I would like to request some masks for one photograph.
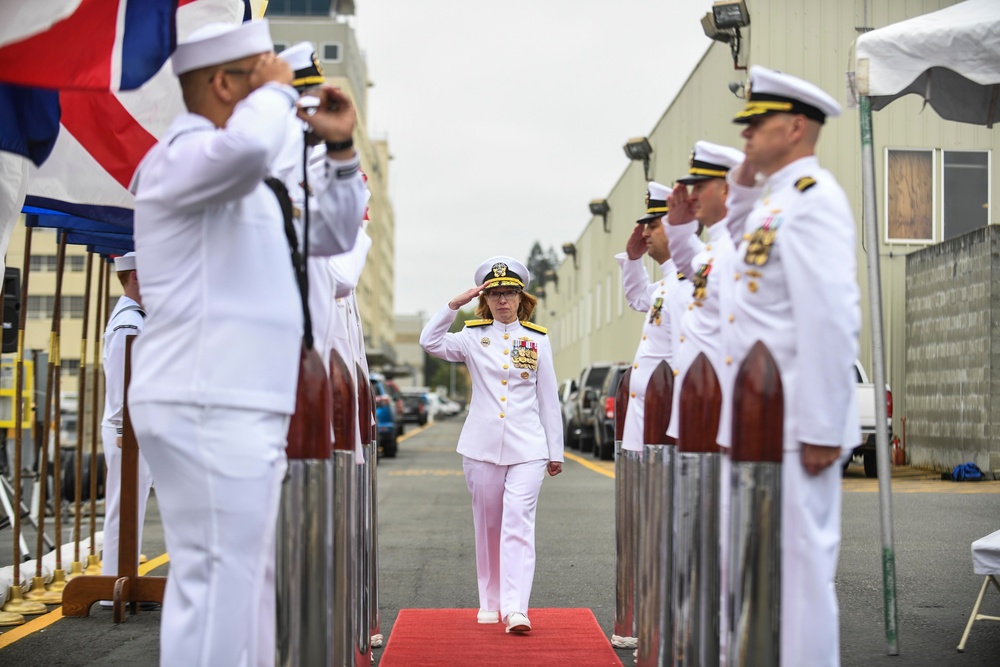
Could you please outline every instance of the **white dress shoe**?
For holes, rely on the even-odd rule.
[[[495,611],[479,610],[477,617],[477,622],[480,624],[494,624],[499,623],[499,611]]]
[[[506,633],[523,633],[531,630],[531,625],[529,619],[525,614],[518,612],[513,612],[507,615],[507,622]]]

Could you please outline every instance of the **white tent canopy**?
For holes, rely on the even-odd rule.
[[[947,8],[883,27],[861,35],[856,42],[856,92],[870,97],[874,111],[881,109],[897,98],[913,93],[922,96],[943,119],[989,126],[1000,120],[1000,0],[968,0]]]

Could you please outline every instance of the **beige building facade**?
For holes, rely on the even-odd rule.
[[[879,239],[878,247],[870,250],[863,245],[860,128],[859,111],[847,108],[846,71],[850,69],[858,26],[877,28],[954,4],[948,0],[815,2],[811,0],[746,0],[752,24],[743,30],[744,50],[741,64],[758,64],[806,78],[831,93],[845,108],[841,117],[827,121],[817,150],[821,164],[836,176],[852,204],[857,226],[857,276],[861,288],[863,328],[860,343],[861,363],[871,373],[871,347],[866,252],[879,253],[888,380],[894,391],[894,431],[907,411],[905,364],[905,273],[908,254],[996,221],[991,202],[998,176],[992,166],[998,139],[993,130],[941,120],[931,108],[922,109],[922,100],[911,95],[874,114],[873,124]],[[575,240],[575,257],[566,257],[557,271],[557,284],[549,283],[539,321],[550,327],[559,379],[577,377],[588,363],[607,360],[632,360],[641,330],[642,315],[628,310],[614,254],[623,251],[636,219],[644,213],[645,180],[642,162],[633,162],[602,197],[609,203],[608,233],[600,216],[591,217]],[[729,89],[730,82],[746,83],[746,71],[734,69],[729,45],[713,42],[648,137],[653,148],[649,178],[669,185],[685,173],[693,144],[700,139],[742,148],[741,128],[730,121],[743,104]],[[622,128],[622,141],[641,132],[642,128]],[[658,268],[646,259],[651,278],[658,278]]]

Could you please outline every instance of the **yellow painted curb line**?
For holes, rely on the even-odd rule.
[[[424,426],[419,426],[415,429],[405,433],[397,438],[397,443],[406,440],[412,436],[422,432],[428,429],[433,426],[436,422],[427,422]]]
[[[564,452],[564,456],[568,459],[580,464],[593,471],[613,479],[615,478],[614,472],[606,470],[590,461],[584,458],[568,452]]]

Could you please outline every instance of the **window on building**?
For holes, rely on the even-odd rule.
[[[328,17],[331,13],[331,0],[270,0],[267,4],[267,14],[269,17],[278,16],[317,16]]]
[[[66,266],[69,271],[78,272],[84,272],[86,257],[82,255],[67,255],[66,260]]]
[[[79,359],[70,359],[62,358],[60,361],[61,373],[63,377],[78,377],[80,364]]]
[[[322,58],[321,59],[325,61],[335,62],[339,62],[342,60],[341,51],[341,44],[337,43],[324,43],[321,47]]]
[[[990,153],[986,151],[942,151],[942,188],[943,194],[942,217],[943,240],[946,240],[986,226],[990,219]]]
[[[30,255],[29,265],[31,272],[54,272],[56,268],[56,255]]]
[[[886,159],[886,242],[934,242],[934,154],[932,150],[914,149],[899,150],[887,148]]]
[[[594,318],[594,329],[601,329],[602,319],[600,316],[601,310],[602,285],[599,282],[595,287]]]
[[[52,319],[55,301],[54,296],[45,295],[43,296],[29,296],[27,306],[27,319]],[[84,300],[82,296],[64,296],[62,299],[61,318],[82,319]]]
[[[286,49],[289,45],[283,42],[274,42],[273,46],[275,53],[280,53]]]

